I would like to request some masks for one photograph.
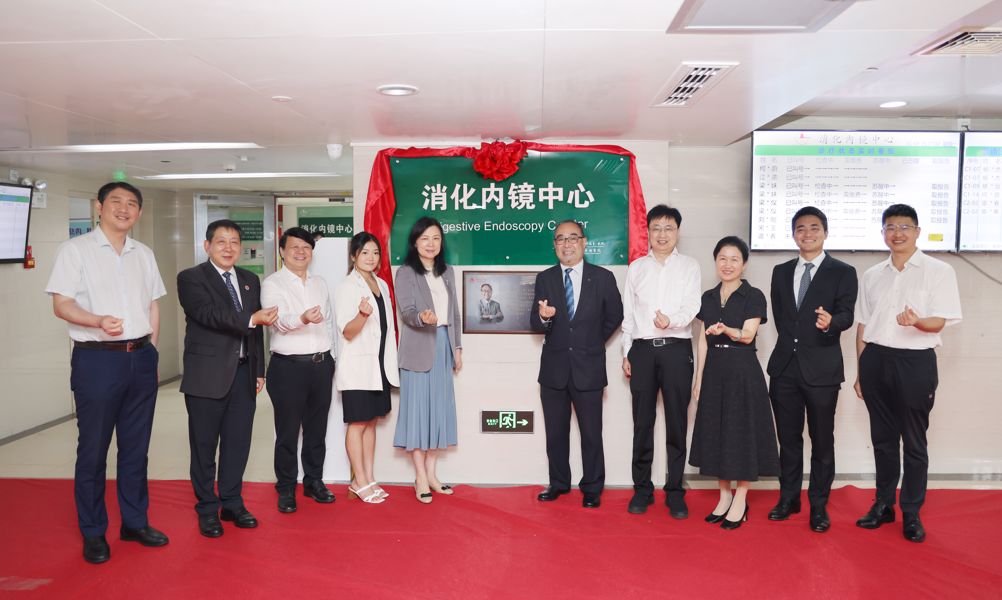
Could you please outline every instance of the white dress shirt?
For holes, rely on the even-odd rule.
[[[920,318],[937,317],[946,319],[946,327],[960,322],[962,317],[959,293],[955,271],[949,264],[924,254],[921,250],[917,250],[906,263],[902,272],[896,269],[889,258],[868,269],[864,274],[861,283],[856,314],[858,322],[864,326],[863,341],[900,349],[926,349],[940,346],[942,341],[939,333],[925,332],[915,327],[906,327],[897,324],[896,317],[907,306],[913,309]]]
[[[333,337],[332,313],[327,283],[319,276],[308,273],[305,281],[287,268],[283,267],[265,279],[262,284],[261,295],[262,306],[270,307],[274,306],[278,307],[278,319],[271,327],[270,350],[275,353],[285,355],[302,355],[328,351],[332,349]],[[315,306],[319,306],[323,317],[322,322],[304,324],[301,318],[302,313]]]
[[[634,339],[647,339],[670,337],[691,339],[690,324],[699,310],[701,301],[701,278],[699,266],[696,260],[688,256],[680,254],[676,248],[663,264],[656,259],[653,252],[634,261],[628,268],[623,297],[624,319],[622,326],[621,342],[624,358],[628,355]],[[654,326],[655,314],[659,309],[669,320],[669,327],[664,330]]]
[[[425,275],[432,297],[434,309],[437,319],[437,326],[444,326],[449,325],[449,294],[443,277],[434,275],[432,271],[428,271]]]
[[[805,268],[806,263],[809,262],[814,266],[809,275],[809,281],[812,281],[824,259],[826,258],[826,254],[823,250],[820,254],[810,261],[804,259],[803,256],[798,256],[798,260],[794,271],[793,282],[793,296],[795,300],[799,293],[800,284]]]
[[[102,329],[68,323],[69,336],[75,341],[122,341],[140,338],[152,333],[150,318],[150,306],[153,301],[165,295],[166,291],[151,249],[130,237],[126,238],[121,254],[116,252],[99,226],[91,232],[63,242],[57,251],[55,262],[45,292],[51,295],[57,294],[71,298],[83,309],[96,315],[110,315],[123,320],[123,334],[109,337]]]

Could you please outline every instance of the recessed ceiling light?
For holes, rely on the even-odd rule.
[[[164,151],[171,150],[202,150],[263,148],[255,143],[137,143],[135,144],[98,144],[76,145],[49,146],[15,149],[0,149],[0,153],[99,153],[132,152]]]
[[[284,95],[275,95],[271,97],[272,101],[283,103],[291,102],[294,99],[290,96]]]
[[[882,103],[878,106],[881,108],[887,109],[900,108],[906,106],[908,102],[902,101],[890,101]]]
[[[333,177],[342,175],[334,172],[247,172],[243,173],[231,172],[221,172],[219,173],[178,173],[142,176],[137,176],[136,179],[147,180],[189,180],[212,179],[246,179],[269,178],[288,178]]]
[[[407,96],[416,94],[420,91],[416,86],[405,84],[386,84],[378,87],[377,89],[381,94],[389,96]]]
[[[872,67],[868,67],[864,70],[867,72],[875,72],[879,71],[879,67],[878,67],[870,66]]]

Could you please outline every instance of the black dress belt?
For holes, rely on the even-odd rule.
[[[634,342],[640,342],[655,347],[660,347],[672,344],[687,342],[691,344],[691,338],[667,337],[662,337],[660,338],[652,338],[648,339],[644,338],[634,340]]]
[[[733,344],[712,344],[711,347],[716,348],[731,349],[744,350],[751,349],[751,346],[749,345],[735,343]]]
[[[309,354],[287,355],[272,352],[272,358],[278,358],[301,362],[321,363],[329,358],[333,360],[329,351],[325,351]]]
[[[151,338],[150,334],[143,337],[129,340],[115,341],[74,341],[74,347],[92,349],[128,352],[132,352],[140,349],[150,344]]]

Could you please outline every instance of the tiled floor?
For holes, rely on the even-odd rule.
[[[76,422],[71,420],[40,432],[0,446],[0,477],[53,478],[73,478],[76,437]],[[150,451],[148,475],[150,479],[188,479],[189,458],[186,410],[178,381],[161,387],[158,397]],[[267,393],[263,391],[258,397],[251,451],[244,481],[273,482],[273,409]],[[950,479],[934,479],[929,482],[929,488],[968,489],[1002,489],[1002,481],[969,481]],[[873,487],[873,479],[836,479],[835,487],[850,485]],[[114,440],[108,455],[109,477],[115,477],[116,450]],[[688,483],[693,488],[716,488],[716,482],[689,478]],[[760,483],[756,486],[767,489],[778,487],[774,481]]]

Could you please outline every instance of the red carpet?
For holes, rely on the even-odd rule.
[[[808,530],[806,511],[781,524],[766,521],[766,514],[778,492],[750,492],[751,520],[738,530],[728,532],[702,522],[715,503],[717,491],[693,490],[686,496],[693,516],[683,522],[669,518],[660,491],[646,516],[626,513],[631,490],[607,490],[600,510],[582,510],[577,492],[545,505],[534,500],[538,487],[490,488],[458,487],[453,497],[436,496],[433,505],[419,505],[409,487],[389,487],[392,497],[381,506],[346,500],[344,486],[336,486],[337,504],[324,506],[300,497],[298,513],[283,516],[274,509],[275,494],[270,484],[246,484],[245,499],[262,524],[257,530],[238,530],[225,523],[225,536],[214,541],[199,536],[190,485],[186,481],[151,481],[151,522],[171,537],[168,547],[155,549],[117,540],[118,518],[113,485],[108,488],[112,561],[100,566],[83,562],[70,480],[0,480],[0,595],[15,597],[88,598],[278,598],[305,593],[314,598],[661,598],[998,598],[1002,592],[1002,491],[931,490],[922,516],[930,536],[921,546],[902,539],[900,521],[871,532],[854,527],[854,520],[870,507],[873,491],[846,487],[833,492],[829,510],[834,526],[823,536]]]

